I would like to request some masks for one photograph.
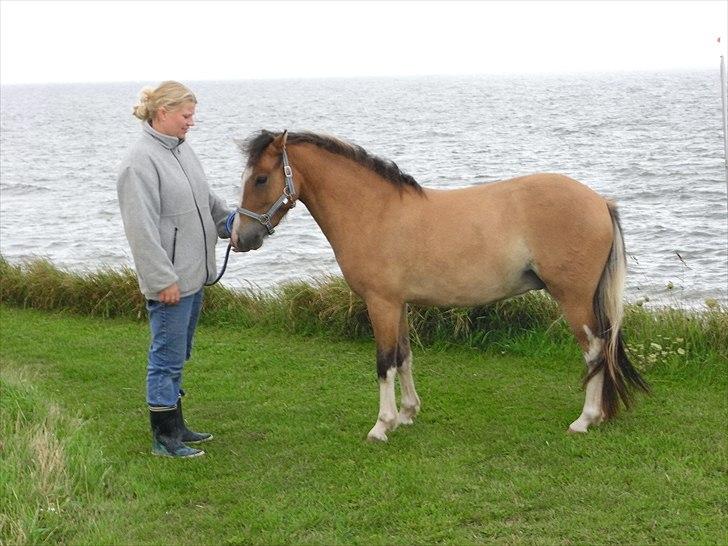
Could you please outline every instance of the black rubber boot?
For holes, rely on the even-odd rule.
[[[213,435],[209,433],[194,432],[188,429],[183,416],[182,403],[182,396],[184,396],[184,391],[181,392],[177,402],[177,425],[181,433],[181,440],[185,443],[200,443],[213,439]]]
[[[150,408],[150,420],[153,438],[152,451],[154,455],[178,458],[189,458],[203,455],[204,451],[186,446],[181,440],[182,435],[178,425],[178,412],[177,408]]]

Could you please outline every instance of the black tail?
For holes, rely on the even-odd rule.
[[[604,376],[602,398],[602,409],[607,420],[618,413],[620,399],[627,409],[632,405],[635,388],[647,393],[650,389],[648,384],[634,367],[627,356],[621,330],[623,315],[623,304],[624,282],[626,271],[626,261],[623,236],[616,206],[609,202],[609,211],[612,219],[614,234],[612,247],[593,299],[593,310],[596,317],[598,330],[595,335],[604,341],[602,352],[596,363],[591,369],[585,380],[585,384],[593,377],[604,369]]]

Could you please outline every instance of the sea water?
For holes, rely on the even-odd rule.
[[[446,189],[490,182],[541,171],[565,173],[618,203],[628,252],[627,299],[637,302],[649,297],[651,305],[703,306],[706,298],[728,303],[726,187],[722,145],[720,80],[717,71],[589,74],[533,76],[488,76],[187,82],[198,97],[197,124],[187,137],[203,164],[213,190],[234,207],[240,196],[240,177],[245,161],[234,142],[262,129],[321,132],[338,136],[397,164],[425,187]],[[62,268],[78,271],[133,265],[120,218],[116,193],[117,166],[140,132],[140,122],[130,114],[143,82],[110,84],[26,85],[2,86],[0,96],[0,254],[12,263],[43,256]],[[270,290],[290,280],[312,280],[340,272],[330,246],[303,205],[293,209],[259,251],[232,255],[223,284],[236,289]],[[220,241],[217,254],[219,264],[227,242]]]

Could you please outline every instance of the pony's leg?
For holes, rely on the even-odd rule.
[[[569,427],[569,432],[578,433],[586,433],[590,425],[597,425],[601,423],[603,419],[602,402],[602,393],[604,377],[604,368],[590,378],[585,387],[585,402],[581,415]],[[583,328],[588,340],[588,349],[584,354],[587,367],[587,375],[591,374],[593,368],[597,363],[602,351],[603,341],[593,335],[591,329],[585,324]]]
[[[367,438],[371,441],[387,441],[387,432],[394,430],[398,424],[398,418],[395,394],[395,378],[397,371],[398,334],[401,311],[401,305],[378,299],[367,301],[368,311],[374,332],[377,348],[377,368],[380,396],[379,412],[377,420],[374,426],[369,432]]]
[[[403,307],[402,314],[400,321],[398,352],[398,374],[400,382],[401,392],[401,400],[400,411],[398,417],[398,423],[406,425],[412,424],[414,418],[418,413],[420,409],[420,400],[417,394],[412,374],[412,355],[409,338],[409,331],[407,319],[407,307],[405,303]]]
[[[587,376],[589,376],[602,354],[603,340],[596,337],[592,333],[595,328],[596,319],[591,308],[591,298],[585,297],[580,299],[584,303],[566,304],[561,300],[562,309],[574,335],[582,349],[587,369]],[[585,400],[581,414],[569,427],[569,432],[578,433],[586,433],[590,425],[598,425],[603,421],[602,398],[602,392],[604,377],[603,369],[588,380],[585,386]]]

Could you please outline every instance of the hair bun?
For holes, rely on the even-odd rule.
[[[197,100],[194,94],[186,87],[180,83],[175,81],[165,81],[156,88],[148,86],[143,87],[139,93],[138,101],[133,110],[133,115],[143,121],[147,121],[153,119],[160,108],[164,108],[168,110],[173,110],[186,102],[192,102],[196,104]]]
[[[145,121],[151,118],[151,112],[149,107],[155,88],[148,86],[146,86],[139,91],[138,101],[133,110],[133,115],[143,121]]]

